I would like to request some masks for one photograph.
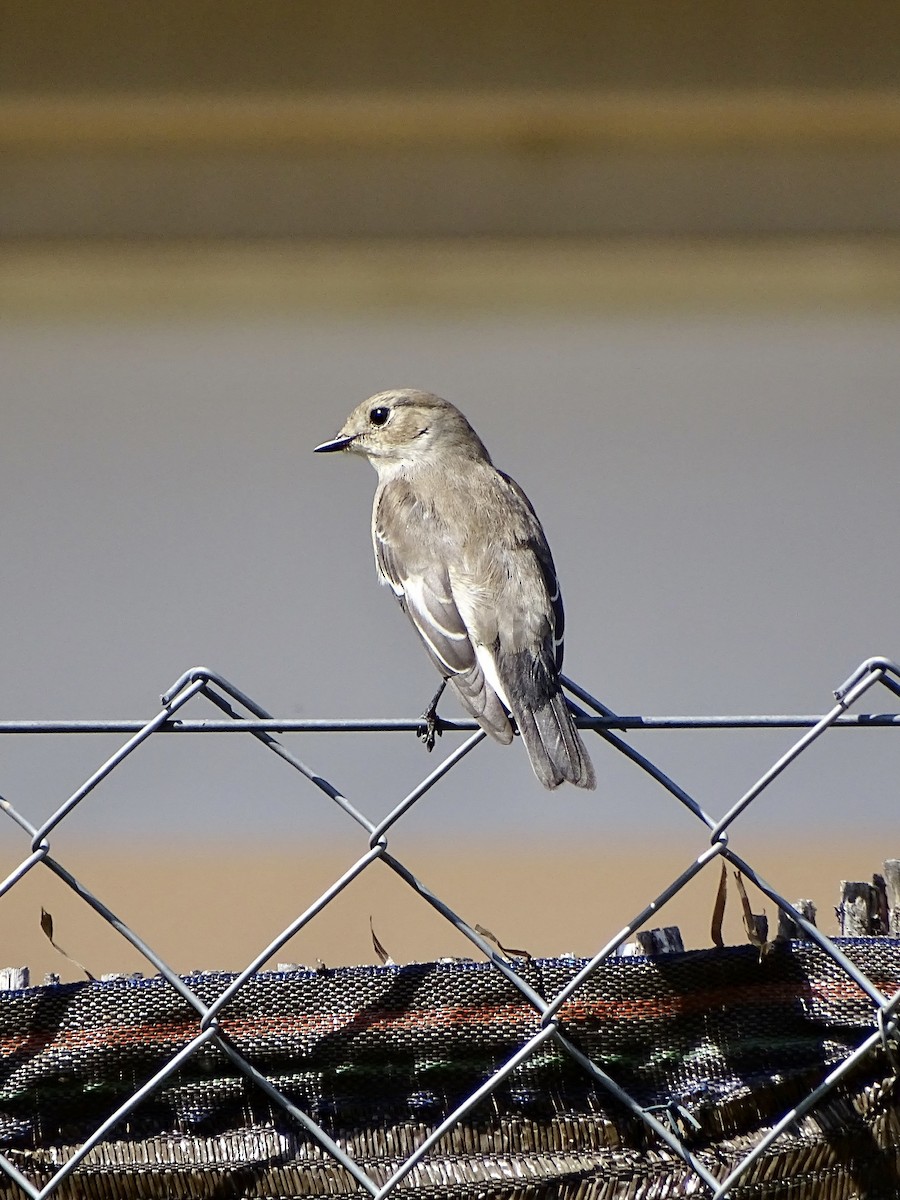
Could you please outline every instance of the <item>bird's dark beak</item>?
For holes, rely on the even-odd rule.
[[[344,450],[355,440],[354,435],[344,435],[325,442],[313,448],[315,453],[326,453]]]

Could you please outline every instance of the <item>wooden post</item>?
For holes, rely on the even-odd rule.
[[[18,990],[28,988],[30,984],[30,972],[28,967],[9,967],[0,969],[0,990]]]
[[[892,936],[900,936],[900,859],[887,859],[884,864],[884,873],[888,911],[888,919],[887,932]]]
[[[804,940],[806,936],[805,931],[797,925],[795,921],[779,908],[777,940],[781,941],[788,940]],[[815,925],[817,912],[815,904],[810,899],[800,899],[794,902],[794,907],[810,924]]]
[[[855,937],[875,936],[883,931],[881,925],[887,905],[884,889],[886,885],[879,875],[872,884],[859,881],[841,881],[841,899],[837,910],[842,936]]]
[[[889,913],[885,879],[881,874],[875,873],[872,878],[872,882],[875,893],[875,899],[876,911],[873,924],[873,933],[878,936],[886,936],[889,926]]]
[[[683,939],[677,926],[671,926],[655,929],[638,931],[635,935],[635,940],[620,947],[618,954],[622,957],[639,956],[643,955],[650,956],[684,951]]]

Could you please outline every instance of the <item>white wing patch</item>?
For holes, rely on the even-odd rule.
[[[512,711],[503,686],[500,681],[493,656],[488,647],[482,644],[477,644],[474,649],[478,663],[487,682],[508,710]]]
[[[429,607],[426,598],[424,581],[421,576],[409,576],[405,581],[403,590],[410,607],[415,611],[420,628],[426,626],[435,630],[443,637],[456,641],[465,641],[468,635],[465,631],[451,630],[440,622]],[[451,597],[436,597],[441,602],[446,604],[451,602]]]
[[[411,575],[404,580],[403,603],[419,634],[444,673],[450,677],[468,669],[472,662],[472,650],[466,630],[461,624],[452,629],[438,617],[442,608],[447,618],[451,620],[458,615],[450,597],[442,598],[434,593],[421,576]]]

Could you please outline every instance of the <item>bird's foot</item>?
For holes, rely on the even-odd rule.
[[[435,712],[429,711],[421,715],[422,724],[417,727],[417,736],[425,745],[428,752],[432,752],[437,737],[442,736],[442,729],[440,719]]]
[[[442,735],[442,724],[437,712],[437,706],[447,682],[443,681],[437,692],[420,718],[421,724],[416,728],[417,737],[424,742],[425,746],[429,753],[433,750],[436,738]]]

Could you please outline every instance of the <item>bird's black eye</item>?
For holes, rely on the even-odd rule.
[[[376,426],[383,426],[387,421],[390,415],[390,411],[389,407],[379,406],[374,408],[370,411],[369,418],[371,423]]]

